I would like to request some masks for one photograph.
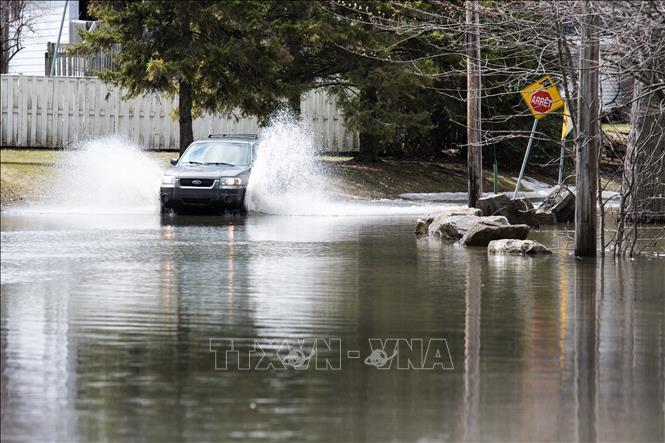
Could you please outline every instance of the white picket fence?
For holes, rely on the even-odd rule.
[[[177,120],[171,119],[171,111],[178,106],[177,97],[173,99],[152,95],[123,100],[121,91],[117,88],[106,84],[96,77],[55,77],[12,75],[2,75],[0,80],[1,116],[0,147],[65,147],[89,139],[115,134],[123,135],[146,149],[177,149],[179,142],[179,129]],[[333,97],[322,91],[312,91],[304,97],[301,107],[304,120],[310,125],[318,146],[327,152],[352,152],[358,149],[358,134],[347,129]],[[241,118],[206,114],[193,120],[194,139],[206,138],[211,133],[255,133],[259,130],[256,118]]]

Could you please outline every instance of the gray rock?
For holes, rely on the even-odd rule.
[[[439,237],[444,239],[457,240],[463,237],[473,225],[481,221],[485,221],[503,224],[508,224],[508,220],[502,216],[497,216],[481,217],[474,215],[454,215],[439,221],[434,221],[429,228],[429,235],[433,237]]]
[[[483,197],[477,200],[477,206],[482,211],[482,215],[486,216],[497,215],[501,210],[510,205],[511,199],[507,196],[503,194],[494,194],[487,197]]]
[[[418,238],[424,236],[428,234],[428,229],[434,219],[434,216],[425,216],[417,219],[416,224],[415,234]]]
[[[538,209],[551,212],[555,216],[557,221],[561,223],[573,221],[575,212],[575,196],[568,188],[561,186],[556,186],[545,199]]]
[[[538,225],[538,226],[549,225],[553,225],[557,223],[556,216],[552,212],[539,208],[532,211],[533,216]]]
[[[534,255],[539,254],[550,254],[553,252],[537,241],[529,240],[502,239],[500,240],[493,240],[488,245],[488,254],[504,255],[505,254]]]
[[[534,208],[530,200],[523,198],[513,200],[503,194],[496,194],[479,199],[477,204],[479,208],[484,216],[499,215],[506,217],[511,224],[525,224],[536,227],[539,226],[536,218],[532,212]]]
[[[472,215],[481,216],[481,210],[474,208],[465,208],[453,208],[438,213],[432,214],[419,218],[416,222],[416,228],[415,232],[416,236],[420,237],[428,235],[430,225],[436,220],[440,222],[441,221],[448,217],[458,215]]]
[[[517,239],[522,240],[526,239],[530,230],[529,226],[525,224],[510,225],[506,225],[498,223],[485,221],[480,221],[471,227],[462,239],[462,243],[466,246],[487,246],[492,240],[507,239]]]

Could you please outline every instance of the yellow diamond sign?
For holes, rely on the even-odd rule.
[[[521,90],[520,93],[530,110],[536,119],[541,119],[549,113],[557,110],[564,106],[564,101],[561,97],[554,81],[549,76],[545,76],[534,83]]]

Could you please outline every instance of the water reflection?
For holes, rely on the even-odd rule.
[[[425,441],[663,441],[665,329],[663,260],[622,261],[575,261],[563,247],[551,257],[488,257],[484,251],[413,239],[411,217],[250,217],[246,219],[183,217],[91,220],[2,216],[2,438],[9,440],[167,440]],[[343,345],[341,372],[283,371],[262,372],[214,371],[209,345],[210,337],[294,338],[319,336],[341,338]],[[447,338],[455,371],[379,370],[346,357],[346,350],[360,350],[363,358],[368,354],[369,337]],[[556,247],[557,232],[543,231],[540,239]]]

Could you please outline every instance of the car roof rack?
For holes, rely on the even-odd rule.
[[[254,139],[258,139],[258,135],[256,134],[209,134],[208,138],[243,138]]]

